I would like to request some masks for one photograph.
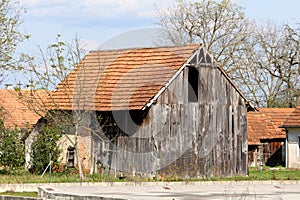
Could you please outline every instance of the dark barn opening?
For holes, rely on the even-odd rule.
[[[188,101],[191,102],[198,102],[198,86],[199,72],[197,68],[193,67],[189,67],[188,80],[189,85],[188,86]]]

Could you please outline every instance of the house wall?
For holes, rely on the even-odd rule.
[[[92,159],[93,161],[92,155],[90,150],[91,146],[91,139],[90,135],[86,136],[78,136],[78,149],[80,153],[81,165],[84,173],[89,173],[91,169],[90,170]],[[61,152],[59,160],[61,165],[61,166],[68,167],[68,162],[69,156],[68,147],[74,147],[75,138],[75,134],[69,134],[64,136],[56,143],[59,147]],[[75,167],[78,167],[78,163],[76,153],[75,156],[74,163]]]
[[[26,139],[25,142],[25,170],[29,170],[31,168],[32,164],[32,159],[31,157],[32,151],[31,147],[34,142],[35,141],[38,134],[39,134],[38,129],[39,128],[34,128]]]
[[[210,65],[201,65],[198,69],[199,71],[198,88],[198,102],[188,102],[188,67],[185,68],[150,108],[143,121],[125,135],[116,137],[110,145],[106,144],[106,148],[111,152],[108,156],[99,156],[99,162],[109,163],[111,171],[135,174],[153,174],[158,173],[163,176],[174,176],[203,177],[217,175],[222,176],[247,175],[247,110],[244,100],[220,70]],[[130,124],[130,114],[122,116],[124,126],[123,129],[126,129],[126,125]],[[104,145],[96,142],[95,151],[100,155]]]
[[[75,148],[75,142],[77,142],[77,147],[79,152],[80,161],[82,168],[83,172],[88,173],[93,171],[94,156],[92,148],[93,144],[93,133],[91,130],[94,120],[95,115],[93,111],[81,111],[79,112],[63,112],[67,114],[64,117],[63,123],[61,124],[64,134],[57,143],[59,147],[61,152],[60,157],[60,162],[62,166],[66,167],[70,167],[70,155],[69,148]],[[76,154],[73,155],[74,161],[73,160],[74,167],[78,167],[78,158]],[[76,125],[75,127],[73,119],[80,119],[76,131]],[[77,137],[77,141],[76,140]]]
[[[290,168],[300,168],[300,150],[299,145],[300,129],[296,129],[296,128],[294,129],[287,129],[287,167]]]
[[[248,166],[251,167],[256,167],[260,166],[260,158],[259,145],[248,145]]]
[[[90,169],[92,160],[92,155],[90,149],[92,145],[91,144],[91,140],[90,133],[84,135],[81,133],[78,137],[78,148],[80,152],[81,163],[84,171],[89,173]],[[67,134],[62,137],[61,137],[57,143],[59,147],[61,153],[60,154],[59,161],[62,167],[68,166],[68,147],[74,147],[75,138],[75,134]],[[31,145],[35,142],[37,137],[39,133],[39,128],[34,128],[36,129],[33,129],[30,135],[26,138],[25,145],[25,169],[28,170],[30,169],[32,162],[31,154],[32,152]],[[75,155],[75,163],[73,164],[77,165],[77,158]]]
[[[93,164],[95,162],[93,149],[92,151],[93,143],[93,132],[87,127],[92,127],[94,120],[95,115],[93,111],[83,111],[79,112],[65,111],[52,110],[51,116],[48,120],[41,118],[35,127],[25,140],[25,169],[27,170],[31,167],[32,161],[31,153],[32,151],[31,146],[36,140],[38,135],[42,131],[41,127],[44,125],[50,126],[61,126],[63,134],[61,138],[57,141],[57,145],[60,150],[60,154],[59,161],[62,167],[68,167],[69,155],[68,147],[75,147],[75,139],[77,136],[77,144],[82,168],[85,173],[92,172],[94,167]],[[75,125],[73,121],[75,117],[75,113],[77,113],[76,115],[80,120],[81,122],[78,127],[77,134],[76,133]],[[78,167],[77,155],[75,153],[74,158],[74,166]],[[54,121],[53,119],[59,119],[58,121]]]

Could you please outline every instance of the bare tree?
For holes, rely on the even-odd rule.
[[[171,8],[158,11],[158,23],[162,29],[162,40],[169,44],[179,45],[189,43],[200,42],[214,57],[217,62],[225,69],[246,95],[251,100],[259,107],[274,107],[295,106],[296,99],[299,95],[299,40],[300,35],[299,28],[292,27],[287,24],[278,24],[271,22],[258,24],[257,22],[246,19],[242,8],[230,0],[214,1],[216,0],[202,0],[198,2],[185,2],[182,0],[177,0]]]
[[[30,35],[22,34],[18,29],[22,21],[20,15],[26,11],[20,6],[18,1],[10,0],[2,0],[0,3],[0,69],[2,70],[0,76],[5,75],[3,70],[12,69],[16,69],[18,65],[18,59],[13,57],[18,43],[23,41],[29,38]]]
[[[296,100],[299,94],[300,84],[300,68],[299,64],[300,60],[300,28],[294,28],[287,24],[284,24],[281,29],[282,29],[282,34],[273,35],[273,37],[277,39],[277,45],[272,45],[267,41],[272,41],[270,37],[261,38],[262,48],[266,52],[266,57],[270,59],[271,63],[267,66],[263,66],[262,62],[258,64],[268,71],[270,75],[282,81],[282,85],[281,89],[278,93],[277,101],[281,105],[292,107],[295,106]]]
[[[29,95],[22,95],[25,102],[29,105],[30,109],[46,119],[49,123],[47,124],[53,124],[56,126],[60,126],[63,131],[71,128],[72,133],[66,132],[64,135],[75,149],[80,178],[81,182],[83,178],[83,171],[81,161],[80,153],[78,146],[79,129],[80,129],[85,116],[85,114],[79,110],[65,110],[59,105],[56,98],[54,89],[58,87],[64,88],[62,91],[65,99],[66,97],[69,102],[76,101],[69,85],[68,81],[64,81],[69,73],[78,65],[85,52],[82,46],[81,40],[76,36],[71,43],[66,43],[61,40],[61,36],[57,34],[56,42],[48,47],[46,51],[40,49],[41,60],[37,61],[36,59],[31,58],[29,63],[25,64],[24,69],[28,70],[33,81],[31,81],[35,88],[43,89],[48,93],[48,97],[46,100],[35,92],[31,93],[35,96],[35,101],[32,101],[32,97],[26,98]],[[84,104],[84,102],[77,101],[79,105]],[[82,92],[79,87],[77,92]],[[62,81],[63,85],[58,86]],[[69,135],[73,135],[72,139]]]
[[[179,45],[190,43],[200,42],[209,52],[213,54],[214,58],[228,71],[235,70],[231,69],[234,62],[233,58],[238,55],[237,53],[242,50],[241,45],[249,35],[249,23],[245,18],[242,7],[241,7],[229,0],[216,1],[212,0],[202,0],[198,2],[192,3],[191,2],[187,3],[182,0],[177,0],[175,4],[170,8],[166,10],[158,10],[158,23],[162,29],[162,40],[172,44]]]
[[[270,22],[257,25],[255,31],[247,40],[243,45],[247,46],[247,51],[242,52],[240,59],[235,62],[237,67],[235,73],[237,77],[235,80],[243,85],[243,90],[248,96],[252,100],[259,106],[274,107],[291,107],[295,106],[297,95],[299,95],[298,91],[300,87],[299,82],[299,36],[296,29],[291,28],[288,24],[278,24]]]
[[[48,110],[46,117],[49,123],[61,126],[64,131],[64,135],[75,149],[78,168],[81,182],[83,179],[83,161],[85,156],[90,156],[90,162],[95,162],[92,160],[93,152],[88,144],[84,144],[88,139],[92,146],[94,137],[102,141],[107,140],[107,136],[103,135],[102,127],[110,123],[107,119],[102,119],[100,114],[95,111],[96,92],[98,88],[98,82],[104,67],[101,62],[106,57],[98,53],[94,53],[93,64],[85,64],[82,56],[84,52],[81,41],[76,37],[71,44],[67,44],[61,41],[59,34],[55,43],[49,46],[46,52],[41,49],[41,60],[38,64],[32,63],[27,67],[32,73],[32,79],[35,80],[35,87],[44,88],[49,91],[49,97],[47,101],[43,103]],[[39,109],[34,103],[31,109],[38,113]],[[89,148],[87,149],[80,149],[79,147]],[[92,74],[90,68],[94,69]],[[44,112],[40,112],[42,117]],[[88,155],[87,151],[90,151],[90,155]],[[90,169],[91,174],[94,171]],[[54,89],[56,91],[50,91]]]

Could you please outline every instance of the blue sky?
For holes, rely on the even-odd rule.
[[[21,0],[23,7],[27,8],[27,14],[23,15],[24,21],[21,28],[31,35],[30,41],[25,44],[26,48],[31,47],[35,48],[38,45],[45,46],[43,45],[49,44],[54,40],[57,33],[61,34],[65,40],[71,40],[77,33],[86,44],[87,49],[94,49],[111,38],[125,32],[134,30],[155,27],[154,23],[156,19],[156,7],[162,8],[166,8],[171,4],[172,0],[93,0],[76,0],[72,1],[66,0]]]
[[[165,9],[174,3],[174,0],[72,0],[20,0],[21,5],[28,11],[22,16],[23,20],[23,24],[20,28],[21,31],[31,35],[30,40],[18,46],[18,51],[28,53],[37,56],[39,52],[38,45],[43,49],[48,45],[55,41],[56,34],[61,34],[64,41],[70,41],[77,33],[84,42],[86,50],[92,50],[98,48],[104,49],[113,46],[113,48],[123,48],[133,46],[144,46],[152,41],[151,35],[156,32],[155,27],[157,8]],[[300,4],[300,0],[233,0],[237,3],[245,8],[245,12],[247,17],[263,21],[269,19],[280,21],[300,22],[300,12],[298,11]],[[15,82],[11,76],[4,82]],[[130,35],[136,35],[131,38]]]
[[[54,41],[57,33],[61,34],[66,41],[71,40],[77,33],[86,44],[88,50],[97,48],[102,44],[109,41],[120,34],[136,30],[145,29],[144,34],[151,28],[155,26],[157,6],[160,9],[164,9],[170,6],[175,1],[171,0],[75,0],[71,1],[67,0],[20,0],[22,6],[26,8],[27,12],[23,17],[23,23],[21,29],[31,35],[31,40],[20,46],[20,49],[34,53],[38,51],[37,46],[44,47]],[[300,12],[296,10],[300,8],[300,0],[235,0],[235,2],[244,7],[247,17],[254,18],[260,20],[272,19],[280,21],[291,21],[294,19],[300,22]],[[137,38],[133,38],[130,42],[137,43]]]

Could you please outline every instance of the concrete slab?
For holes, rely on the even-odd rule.
[[[165,200],[185,200],[189,199],[193,200],[210,199],[259,199],[280,199],[299,200],[300,194],[300,186],[299,182],[266,181],[264,182],[257,181],[255,182],[194,182],[188,183],[182,182],[166,183],[158,182],[160,183],[140,184],[132,185],[124,183],[115,183],[105,186],[68,186],[40,187],[39,192],[42,198],[57,199],[86,199],[84,200],[93,199],[111,199],[152,200],[156,199]]]

